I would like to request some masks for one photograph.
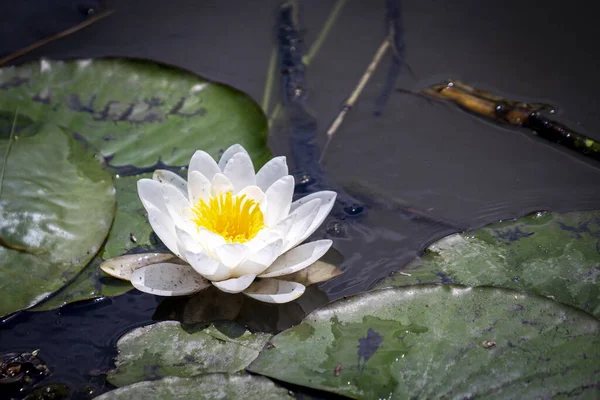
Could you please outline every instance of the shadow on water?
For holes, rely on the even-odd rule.
[[[344,256],[339,267],[346,272],[330,282],[310,287],[298,301],[280,306],[260,303],[241,296],[231,296],[214,289],[193,297],[164,299],[134,291],[122,296],[68,305],[58,310],[38,313],[22,312],[0,323],[0,353],[41,350],[39,355],[53,372],[41,384],[64,382],[71,385],[75,398],[89,398],[107,389],[103,373],[112,367],[116,340],[132,328],[165,319],[174,319],[189,323],[234,319],[254,330],[276,332],[298,323],[307,313],[335,299],[367,290],[380,280],[417,256],[430,242],[454,232],[540,209],[561,209],[589,208],[598,197],[598,188],[580,190],[581,183],[598,177],[592,166],[578,167],[576,158],[542,148],[533,139],[501,135],[502,130],[414,98],[397,94],[393,89],[410,69],[406,66],[407,50],[411,50],[411,68],[435,81],[454,68],[477,78],[485,68],[472,66],[485,60],[481,54],[472,52],[466,44],[479,43],[472,35],[487,18],[469,19],[474,28],[452,29],[468,25],[455,22],[456,16],[439,1],[411,4],[411,19],[405,19],[398,0],[384,0],[369,9],[360,2],[347,2],[344,22],[339,22],[343,38],[333,36],[322,48],[330,56],[307,67],[302,63],[305,36],[312,32],[302,27],[299,11],[288,4],[278,9],[275,31],[278,60],[281,112],[273,121],[270,140],[275,154],[287,154],[297,183],[296,197],[327,189],[338,191],[338,200],[330,216],[312,237],[334,239],[334,248]],[[370,54],[386,35],[393,41],[392,49],[361,96],[364,105],[355,107],[344,122],[344,132],[327,153],[324,164],[318,163],[324,129],[340,110],[347,89],[355,84],[366,64],[354,66],[355,54]],[[219,69],[231,72],[233,63],[223,63],[220,49],[212,51],[212,43],[200,52],[201,63],[190,70],[207,70],[205,59],[221,59]],[[455,43],[456,48],[446,53],[432,51],[431,37],[441,32],[452,37],[441,41]],[[230,83],[252,93],[253,81],[246,78],[259,74],[249,70],[241,77],[231,73]],[[536,187],[528,187],[531,181],[510,170],[533,171],[542,165],[545,171]],[[207,10],[214,25],[237,17],[227,10],[220,15]],[[357,14],[364,23],[361,40],[351,41]],[[159,53],[141,53],[127,46],[121,52],[160,59]],[[127,15],[120,23],[129,26],[129,16],[151,12],[151,5]],[[365,26],[380,28],[380,36],[364,33]],[[259,46],[251,54],[256,59],[269,52]],[[579,168],[575,177],[560,171],[565,168]],[[232,41],[242,48],[247,47],[236,34]],[[102,36],[87,39],[101,47]],[[450,66],[442,70],[432,68],[447,61]],[[494,56],[497,64],[514,60]],[[413,47],[417,30],[422,43]],[[217,78],[224,80],[226,75],[212,69]],[[9,121],[0,114],[0,129]],[[105,55],[79,51],[78,56]],[[175,65],[183,63],[172,51]],[[464,54],[471,54],[472,60],[464,63]],[[322,15],[327,5],[316,7]],[[178,10],[178,18],[189,18]],[[190,25],[177,22],[178,29]],[[186,53],[185,60],[196,59]],[[121,170],[125,175],[137,171]],[[470,144],[475,150],[464,151]]]

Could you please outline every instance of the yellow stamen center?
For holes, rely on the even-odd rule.
[[[202,200],[191,209],[195,217],[192,220],[199,228],[202,227],[222,236],[229,243],[243,243],[252,239],[264,226],[264,217],[258,203],[252,199],[248,199],[245,195],[239,196],[233,196],[231,192],[227,192],[211,198],[208,203]]]

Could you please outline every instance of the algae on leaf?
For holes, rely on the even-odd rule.
[[[0,159],[0,168],[4,168],[4,178],[0,200],[0,290],[3,294],[0,298],[0,315],[5,315],[35,305],[73,279],[98,252],[108,233],[114,216],[115,194],[111,176],[102,167],[91,151],[87,150],[78,142],[60,128],[52,125],[47,125],[34,135],[16,138],[5,163]],[[0,154],[4,154],[8,141],[3,139],[0,143]]]
[[[583,398],[594,398],[600,383],[598,368],[600,357],[600,321],[581,311],[545,298],[498,288],[468,288],[450,285],[419,285],[410,287],[382,289],[335,302],[308,315],[302,324],[276,335],[271,343],[249,367],[249,371],[294,384],[330,391],[358,399],[456,398],[517,399],[552,398],[578,393]]]
[[[234,399],[257,400],[280,400],[293,398],[286,389],[277,386],[267,378],[259,376],[243,375],[209,374],[190,378],[168,377],[157,380],[140,382],[108,392],[96,398],[98,400],[127,400],[131,399],[184,400],[211,400]]]
[[[453,283],[471,286],[492,286],[532,292],[581,309],[600,318],[600,211],[587,212],[573,212],[564,214],[540,213],[515,220],[498,223],[467,233],[451,235],[431,245],[424,255],[410,263],[402,272],[382,282],[378,287],[401,286],[422,283]]]
[[[117,343],[118,353],[115,372],[108,376],[108,381],[115,386],[123,386],[150,379],[156,379],[169,376],[188,377],[218,372],[231,373],[241,371],[253,361],[272,335],[261,333],[251,334],[242,326],[231,323],[220,323],[208,326],[204,324],[186,326],[174,321],[166,321],[132,330],[119,339]]]

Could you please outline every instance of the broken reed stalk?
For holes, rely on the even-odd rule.
[[[108,16],[114,12],[114,10],[108,10],[87,19],[79,24],[49,37],[33,43],[1,59],[0,60],[0,67],[40,47],[58,39],[68,36]]]
[[[497,122],[530,129],[536,135],[550,142],[561,145],[600,162],[600,142],[592,138],[577,132],[565,125],[545,117],[540,112],[554,108],[550,105],[542,103],[529,103],[507,100],[488,92],[474,88],[458,81],[450,80],[443,84],[434,85],[421,91],[422,94],[434,99],[453,102],[460,107],[477,115]]]

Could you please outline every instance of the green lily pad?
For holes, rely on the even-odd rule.
[[[87,60],[53,61],[45,60],[0,70],[0,139],[9,137],[15,110],[19,110],[16,132],[23,138],[34,135],[40,126],[51,123],[59,126],[69,134],[104,156],[113,173],[117,199],[117,208],[114,222],[100,256],[105,260],[133,251],[151,251],[156,244],[151,242],[152,229],[148,223],[146,213],[137,195],[136,180],[150,177],[155,165],[183,166],[188,164],[191,156],[198,149],[205,150],[217,158],[224,149],[236,142],[245,146],[258,169],[270,156],[266,143],[267,121],[259,106],[246,94],[227,86],[211,82],[183,70],[149,61],[126,59],[95,59]],[[84,300],[102,296],[114,296],[131,290],[132,286],[108,277],[98,270],[98,263],[90,263],[79,276],[52,299],[35,310],[45,310],[59,307],[69,302]]]
[[[100,257],[95,257],[73,280],[63,287],[50,298],[37,305],[30,309],[30,311],[46,311],[56,309],[73,302],[92,299],[100,297],[107,297],[117,296],[127,292],[134,288],[129,282],[111,277],[105,274],[99,267],[102,261]]]
[[[187,377],[211,373],[232,373],[244,370],[257,356],[272,335],[261,333],[252,334],[239,325],[230,324],[182,326],[179,322],[166,321],[152,325],[134,329],[119,339],[117,346],[119,353],[116,360],[116,371],[108,376],[108,381],[115,386],[123,386],[138,382],[170,376]]]
[[[107,242],[102,251],[102,258],[106,260],[122,255],[134,249],[139,248],[149,249],[153,247],[150,240],[152,229],[148,221],[146,212],[137,194],[137,180],[144,178],[151,178],[152,174],[142,174],[142,175],[127,177],[120,177],[115,179],[115,185],[117,196],[117,207],[114,222],[108,237]]]
[[[89,263],[73,281],[69,283],[51,298],[34,307],[31,311],[45,311],[55,309],[72,302],[92,299],[105,296],[117,296],[132,290],[133,286],[128,282],[108,276],[99,267],[103,259],[113,258],[137,248],[150,249],[152,245],[150,239],[152,229],[148,222],[146,212],[137,195],[137,188],[136,183],[138,179],[151,177],[151,174],[144,174],[139,176],[115,178],[115,182],[117,207],[113,223],[104,247],[101,251],[102,258],[98,258]]]
[[[15,137],[5,165],[4,158],[0,161],[0,169],[4,168],[5,174],[0,197],[0,240],[0,290],[3,294],[0,301],[0,316],[33,306],[74,278],[99,250],[108,233],[114,215],[115,201],[115,192],[110,174],[105,171],[93,154],[60,128],[48,125],[31,137]],[[0,154],[4,155],[10,141],[3,139],[0,143]]]
[[[600,319],[600,211],[590,212],[576,212],[563,214],[541,213],[516,220],[499,223],[471,232],[449,236],[432,245],[421,258],[415,260],[399,273],[381,283],[379,287],[402,286],[420,283],[455,283],[470,286],[490,286],[511,288],[522,291],[526,290],[584,310]]]
[[[210,400],[233,399],[262,400],[277,400],[293,398],[286,389],[277,386],[267,378],[259,376],[241,375],[209,374],[191,378],[168,377],[158,380],[137,383],[110,391],[96,398],[96,400],[143,399],[176,400]]]
[[[55,61],[43,60],[25,65],[0,69],[0,110],[13,112],[18,107],[25,117],[35,121],[47,121],[66,128],[70,133],[79,135],[108,159],[113,167],[130,165],[140,168],[154,166],[159,160],[168,165],[186,165],[195,150],[202,149],[215,156],[231,144],[241,143],[261,166],[269,157],[266,145],[267,121],[259,107],[249,96],[228,86],[211,82],[183,70],[149,61],[126,59],[106,59]]]
[[[594,398],[600,385],[598,370],[600,359],[600,321],[581,311],[542,297],[496,288],[468,288],[449,285],[421,285],[412,287],[383,289],[336,302],[307,316],[303,323],[273,337],[271,343],[249,367],[249,371],[287,382],[333,392],[359,399],[457,398],[515,399],[560,398],[578,395],[582,398]]]

